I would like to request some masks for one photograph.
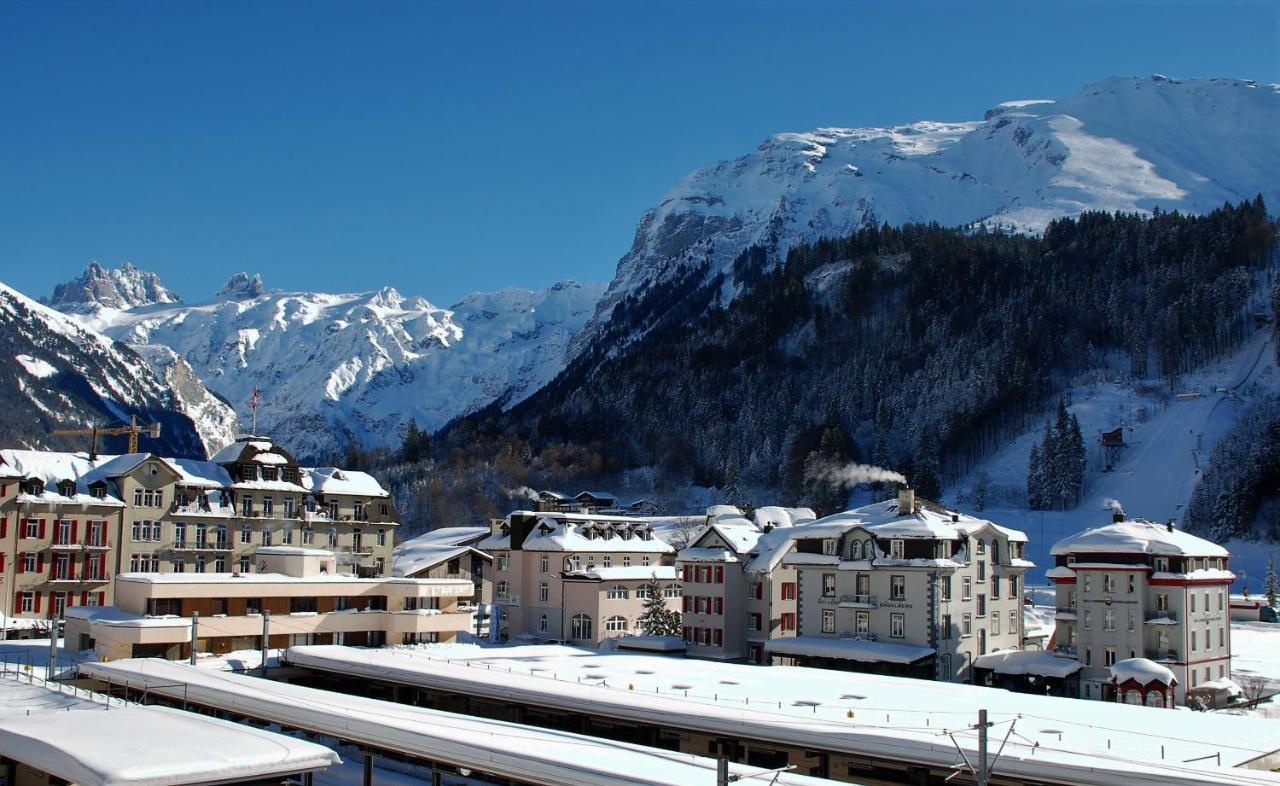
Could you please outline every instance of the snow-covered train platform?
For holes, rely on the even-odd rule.
[[[105,683],[109,680],[114,691],[126,690],[133,696],[145,693],[240,718],[246,718],[331,737],[414,762],[448,766],[452,772],[468,771],[476,782],[496,782],[479,776],[494,776],[497,782],[543,786],[670,786],[680,784],[713,784],[716,780],[716,761],[706,757],[421,708],[156,659],[137,659],[80,665],[80,673]],[[821,786],[830,782],[784,772],[774,782],[780,786]],[[730,775],[745,776],[760,772],[760,768],[733,765]]]
[[[326,747],[291,737],[175,709],[132,705],[83,691],[70,692],[40,683],[0,676],[0,781],[11,784],[59,782],[88,786],[192,786],[259,781],[282,781],[339,763],[338,755]]]
[[[327,677],[336,689],[370,690],[373,685],[391,686],[400,700],[485,713],[495,706],[529,708],[529,716],[564,724],[570,715],[629,729],[646,728],[667,739],[679,739],[681,750],[767,751],[808,771],[835,779],[906,783],[950,773],[961,761],[958,747],[972,763],[978,748],[976,733],[969,729],[981,708],[990,711],[992,751],[1001,750],[994,772],[1010,782],[1104,786],[1116,784],[1280,784],[1280,723],[1240,717],[1036,696],[965,685],[794,667],[765,667],[636,654],[615,654],[551,645],[481,648],[470,644],[432,647],[370,650],[330,646],[295,647],[287,651],[288,662]]]

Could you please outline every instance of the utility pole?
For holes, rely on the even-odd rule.
[[[729,760],[725,757],[721,757],[717,759],[717,786],[726,786],[730,783],[729,776]]]
[[[198,633],[199,615],[198,611],[192,611],[189,665],[195,666],[197,661],[197,647]]]
[[[987,709],[980,709],[977,728],[978,732],[979,756],[976,778],[976,786],[989,786],[988,751],[988,730]]]
[[[57,616],[51,617],[50,638],[50,644],[48,656],[48,668],[46,680],[55,680],[57,672],[56,670],[57,664],[57,647],[59,627]]]
[[[262,630],[261,653],[261,676],[265,678],[267,674],[268,662],[269,630],[270,612],[264,609],[262,610]]]

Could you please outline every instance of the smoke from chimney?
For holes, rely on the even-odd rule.
[[[1117,499],[1111,498],[1107,498],[1104,503],[1107,509],[1112,510],[1112,518],[1114,522],[1120,522],[1125,520],[1126,515],[1122,505]]]
[[[899,473],[871,465],[854,463],[843,465],[824,463],[810,469],[809,474],[811,478],[824,481],[842,488],[850,487],[863,483],[896,483],[906,486],[907,479]]]
[[[537,491],[526,486],[522,486],[512,489],[502,489],[508,499],[519,499],[538,500],[539,496]]]

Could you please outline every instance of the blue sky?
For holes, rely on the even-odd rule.
[[[638,216],[682,176],[702,164],[748,152],[770,133],[829,125],[889,124],[925,118],[973,119],[1000,100],[1064,96],[1109,75],[1235,76],[1280,83],[1280,5],[1272,2],[1014,3],[421,2],[407,3],[43,3],[5,2],[0,11],[0,280],[29,294],[42,295],[95,259],[113,266],[125,259],[156,272],[189,302],[207,298],[236,270],[260,271],[271,288],[347,291],[390,285],[446,306],[473,290],[544,286],[558,280],[607,281],[630,244]]]

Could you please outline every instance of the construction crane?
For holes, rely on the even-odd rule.
[[[87,429],[62,429],[54,430],[51,434],[61,436],[74,436],[87,435],[91,436],[90,460],[97,459],[97,439],[99,435],[128,435],[129,439],[128,446],[128,453],[137,453],[139,446],[139,434],[145,434],[154,439],[159,438],[161,431],[161,426],[158,422],[147,425],[139,425],[136,416],[131,416],[131,421],[129,425],[108,428],[95,426]]]

